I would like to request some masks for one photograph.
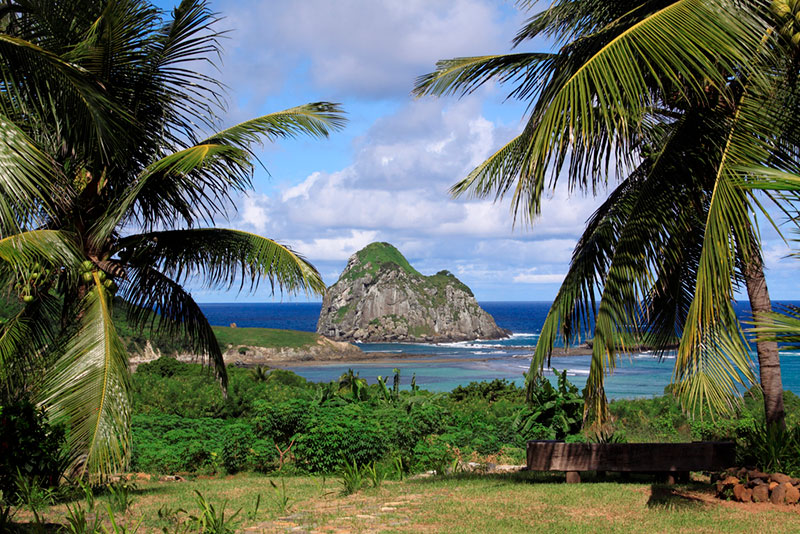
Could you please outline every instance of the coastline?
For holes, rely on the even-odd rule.
[[[264,365],[277,368],[296,367],[336,366],[342,366],[368,363],[373,364],[385,364],[390,365],[394,363],[415,364],[423,363],[428,364],[444,364],[478,362],[482,362],[499,359],[482,356],[468,357],[449,357],[438,354],[381,352],[365,352],[340,359],[311,359],[303,358],[297,359],[261,360],[257,363],[242,363],[241,367],[254,367],[258,365]],[[587,346],[565,348],[555,348],[551,356],[557,358],[591,355],[592,350]],[[529,347],[507,347],[511,349],[529,349]],[[533,351],[528,351],[531,355]]]

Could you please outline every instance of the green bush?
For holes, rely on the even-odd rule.
[[[318,415],[311,420],[305,432],[297,437],[295,448],[296,457],[301,466],[311,472],[329,473],[338,470],[344,462],[355,462],[359,465],[365,465],[381,458],[388,448],[386,437],[376,425],[363,422],[350,416],[343,411],[337,414],[326,413]]]
[[[427,437],[416,444],[414,450],[415,465],[418,470],[432,470],[439,474],[444,474],[447,468],[451,465],[455,458],[453,451],[441,437],[433,435]]]
[[[558,385],[554,388],[547,379],[541,376],[536,376],[529,391],[531,399],[529,410],[520,412],[517,417],[517,427],[521,433],[531,433],[539,425],[551,428],[555,439],[563,439],[567,436],[578,434],[582,426],[584,402],[576,387],[567,380],[567,370],[560,372],[553,370],[557,378]]]
[[[254,414],[253,423],[257,436],[263,438],[268,438],[286,447],[295,434],[305,429],[312,414],[312,405],[309,401],[301,399],[293,399],[274,404],[263,401],[255,401],[253,410]]]
[[[192,472],[207,470],[216,471],[218,458],[222,451],[224,430],[227,422],[214,418],[188,418],[172,415],[156,414],[133,415],[132,426],[133,441],[131,467],[137,471],[161,473]]]
[[[179,361],[172,357],[166,356],[163,356],[150,362],[144,363],[139,365],[136,372],[142,375],[148,374],[164,378],[176,376],[186,375],[191,373],[191,367]]]
[[[692,438],[692,424],[672,394],[665,394],[664,396],[648,399],[618,400],[612,401],[609,405],[609,410],[614,421],[614,429],[615,433],[626,436],[629,441],[642,442],[674,442],[687,441]]]
[[[255,440],[255,436],[252,428],[249,424],[243,423],[234,423],[227,425],[223,433],[223,444],[221,457],[223,466],[229,474],[234,474],[247,468],[252,446]]]
[[[65,450],[65,434],[62,427],[50,425],[44,410],[36,408],[30,401],[24,400],[8,401],[0,406],[0,491],[5,495],[13,495],[18,471],[29,480],[36,480],[46,487],[56,486],[61,475],[67,466]]]
[[[267,473],[272,471],[277,467],[276,462],[278,458],[278,453],[274,442],[270,439],[255,439],[252,444],[250,451],[250,457],[249,466],[255,471],[262,473]]]
[[[494,402],[501,399],[512,399],[521,402],[524,398],[524,390],[518,387],[505,379],[495,379],[490,382],[471,382],[465,386],[458,386],[450,392],[450,396],[454,401],[458,402],[473,398],[485,399],[489,402]]]

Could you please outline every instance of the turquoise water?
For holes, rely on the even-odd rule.
[[[435,356],[436,362],[405,362],[399,360],[391,365],[365,362],[347,366],[328,364],[287,368],[310,380],[324,382],[334,380],[350,368],[374,384],[379,376],[392,376],[394,367],[400,369],[402,386],[409,387],[413,374],[419,387],[433,391],[447,391],[470,382],[500,378],[522,385],[524,380],[522,373],[528,370],[532,351],[551,303],[545,302],[483,302],[482,307],[491,314],[499,325],[514,332],[510,339],[443,344],[358,344],[365,351],[403,354],[418,360]],[[234,322],[240,327],[253,326],[314,331],[321,306],[317,303],[203,304],[203,309],[212,324],[226,326]],[[606,390],[609,398],[633,398],[660,395],[670,382],[674,364],[674,356],[667,356],[660,360],[651,354],[642,353],[621,359],[614,374],[606,379]],[[553,357],[551,366],[560,371],[566,369],[571,382],[582,388],[589,373],[590,356]],[[800,351],[782,352],[781,360],[784,388],[800,394]],[[743,317],[750,311],[745,303],[739,303],[738,310]],[[456,361],[465,357],[480,361]],[[552,370],[545,373],[554,381]]]

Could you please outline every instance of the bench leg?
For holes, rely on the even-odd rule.
[[[690,480],[689,471],[676,471],[674,472],[670,472],[664,473],[664,477],[666,484],[672,485],[678,483],[685,483]]]
[[[581,481],[580,477],[580,473],[576,471],[569,471],[567,472],[566,473],[566,482],[569,483],[580,483]]]

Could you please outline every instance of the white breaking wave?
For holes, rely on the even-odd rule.
[[[577,369],[567,369],[567,376],[587,376],[591,373],[590,372],[589,370]]]

